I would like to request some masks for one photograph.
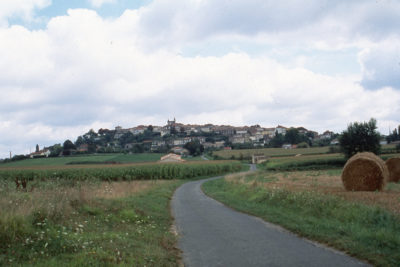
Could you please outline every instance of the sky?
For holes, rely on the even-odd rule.
[[[247,125],[258,124],[265,127],[286,126],[303,127],[320,132],[330,130],[340,133],[353,121],[367,121],[372,117],[377,119],[380,133],[386,134],[400,124],[400,1],[392,0],[297,0],[285,1],[251,0],[0,0],[0,158],[8,157],[11,150],[13,155],[29,153],[37,144],[41,147],[72,140],[92,129],[122,127],[127,128],[142,124],[165,125],[167,120],[175,117],[180,123]]]

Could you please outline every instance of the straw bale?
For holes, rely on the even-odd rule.
[[[349,191],[370,191],[383,190],[385,185],[388,180],[389,172],[385,163],[382,159],[378,157],[374,154],[370,152],[365,152],[361,153],[358,153],[349,159],[345,165],[342,174],[342,179],[345,189]]]
[[[395,157],[397,158],[391,158],[386,161],[386,165],[389,171],[389,182],[399,182],[400,180],[400,157]]]

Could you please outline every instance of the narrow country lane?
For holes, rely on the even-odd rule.
[[[298,237],[272,224],[267,223],[256,217],[237,212],[206,196],[201,189],[201,184],[209,179],[187,183],[181,186],[175,193],[172,200],[172,210],[179,237],[178,245],[183,252],[183,259],[185,266],[193,267],[202,266],[289,266],[366,266],[366,264],[341,253]],[[217,179],[221,177],[210,178]]]

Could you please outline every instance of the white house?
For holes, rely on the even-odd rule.
[[[287,130],[287,128],[283,126],[279,125],[275,128],[275,129],[278,134],[280,134],[285,135]]]

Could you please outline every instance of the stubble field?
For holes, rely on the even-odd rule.
[[[241,183],[253,186],[276,190],[286,190],[292,192],[309,192],[329,195],[338,196],[348,201],[360,203],[368,205],[375,205],[386,209],[400,215],[400,183],[388,183],[383,191],[379,192],[369,192],[365,191],[359,192],[350,192],[345,190],[341,178],[342,169],[333,169],[331,170],[301,171],[287,172],[266,172],[242,174],[233,174],[226,176],[225,180],[234,183]]]

